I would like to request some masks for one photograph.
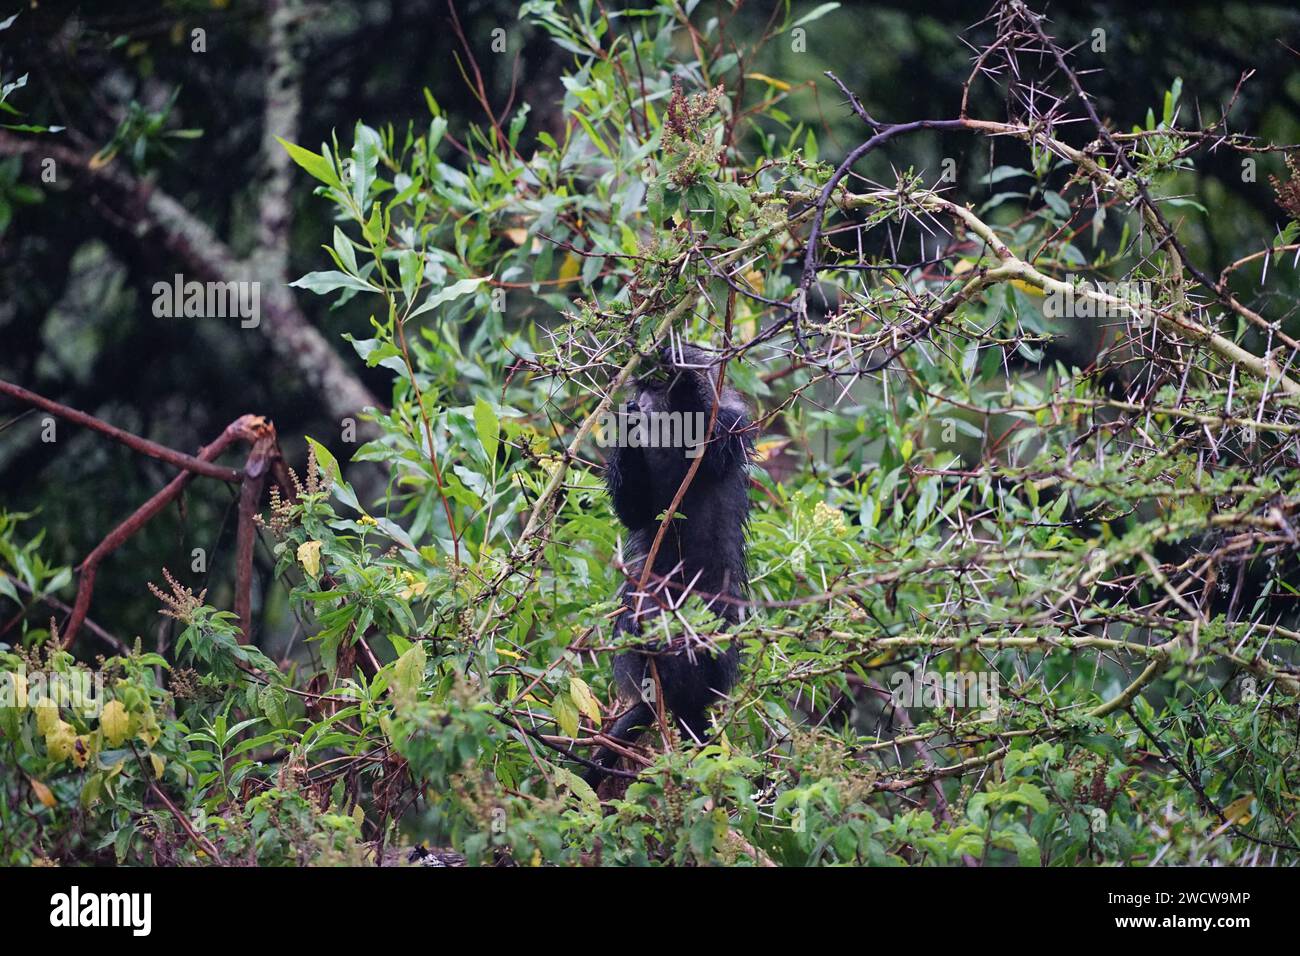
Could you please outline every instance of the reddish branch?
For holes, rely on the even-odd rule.
[[[100,432],[140,453],[195,473],[231,482],[242,480],[242,475],[238,470],[213,464],[209,462],[171,449],[108,424],[88,414],[45,398],[22,387],[0,380],[0,393],[6,394],[26,404],[34,406],[64,419]]]
[[[237,539],[235,610],[240,624],[242,642],[250,641],[252,633],[251,588],[256,529],[254,522],[268,473],[289,498],[294,495],[278,445],[274,425],[261,416],[244,415],[228,426],[215,441],[201,449],[197,456],[183,454],[108,424],[88,414],[57,403],[15,385],[0,380],[0,393],[6,394],[68,420],[92,428],[139,452],[184,469],[106,536],[81,563],[77,597],[62,631],[63,648],[71,647],[89,611],[97,571],[101,562],[178,497],[195,474],[241,482]],[[244,442],[252,446],[243,471],[216,465],[212,462],[235,442]]]

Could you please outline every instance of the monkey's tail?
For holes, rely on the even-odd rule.
[[[619,740],[633,741],[638,736],[637,729],[651,724],[655,713],[646,702],[639,702],[620,717],[604,735]],[[620,755],[615,751],[607,747],[600,747],[591,759],[600,768],[589,768],[582,778],[594,789],[608,774],[608,769],[612,767]]]

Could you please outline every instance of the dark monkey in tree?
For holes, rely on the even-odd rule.
[[[639,381],[636,402],[628,404],[628,415],[647,421],[660,437],[668,431],[655,422],[696,422],[672,433],[706,440],[693,446],[631,447],[631,443],[611,449],[604,477],[617,515],[627,529],[628,581],[621,590],[625,607],[614,625],[614,634],[648,635],[644,645],[619,655],[613,668],[621,694],[634,705],[611,726],[606,736],[629,742],[655,723],[653,660],[666,707],[686,737],[702,741],[706,735],[706,709],[734,686],[739,654],[735,645],[715,654],[705,647],[685,645],[686,637],[650,637],[663,631],[659,618],[665,605],[679,603],[686,592],[696,594],[728,625],[740,620],[747,581],[745,562],[745,527],[748,515],[748,465],[753,442],[747,408],[737,391],[725,386],[718,396],[719,371],[713,356],[698,347],[685,345],[663,350],[659,372]],[[696,456],[703,459],[666,531],[644,591],[638,595],[636,586],[660,525]],[[619,755],[601,747],[592,759],[603,768],[611,767]],[[593,786],[607,774],[591,768],[585,778]],[[718,406],[712,434],[704,436],[716,401]],[[671,419],[654,418],[659,413],[678,413]]]

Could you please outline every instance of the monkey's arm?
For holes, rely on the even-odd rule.
[[[717,416],[704,453],[703,469],[713,477],[721,477],[733,468],[743,467],[748,461],[753,442],[747,410],[734,391],[727,389],[719,399],[713,377],[707,370],[695,368],[679,368],[671,389],[672,408],[690,414],[703,414],[706,424],[717,402]]]
[[[634,530],[652,525],[655,519],[652,490],[647,463],[641,448],[618,446],[610,450],[605,469],[605,481],[617,516],[628,529]]]
[[[732,407],[724,406],[719,408],[713,431],[704,454],[704,460],[701,467],[714,477],[721,477],[736,469],[742,469],[748,464],[753,443],[752,439],[751,424],[745,412]]]

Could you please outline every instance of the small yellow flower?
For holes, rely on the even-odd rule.
[[[842,534],[848,525],[843,512],[823,501],[818,501],[815,507],[813,517],[814,527],[820,530],[829,530],[836,534]]]

